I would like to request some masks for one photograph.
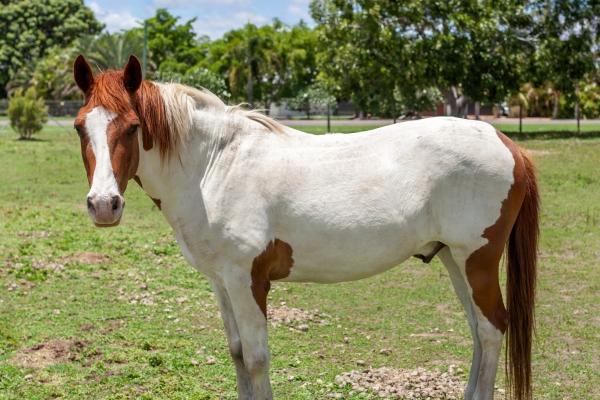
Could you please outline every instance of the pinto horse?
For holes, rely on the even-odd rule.
[[[90,188],[87,198],[88,213],[98,227],[119,225],[123,211],[125,190],[130,179],[135,179],[157,205],[173,229],[184,256],[189,263],[209,278],[220,307],[231,355],[236,368],[238,399],[271,399],[266,313],[270,281],[337,282],[364,278],[388,270],[414,255],[428,263],[436,254],[444,263],[468,318],[475,347],[465,399],[492,399],[499,355],[506,332],[508,386],[514,399],[531,399],[531,348],[535,289],[539,199],[534,168],[526,153],[500,132],[484,122],[442,117],[402,123],[350,135],[309,135],[284,126],[257,112],[227,106],[210,92],[175,84],[164,84],[143,80],[139,61],[132,55],[123,70],[104,72],[95,76],[81,54],[74,63],[74,79],[86,98],[75,120]],[[507,246],[507,308],[504,304],[499,282],[499,263]]]

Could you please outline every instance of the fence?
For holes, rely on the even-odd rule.
[[[63,101],[57,100],[48,100],[44,102],[48,108],[48,112],[50,116],[75,116],[82,105],[82,101],[78,100],[67,100]],[[8,107],[8,99],[0,99],[0,115],[6,115]]]

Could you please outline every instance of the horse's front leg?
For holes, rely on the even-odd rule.
[[[233,361],[236,368],[238,400],[253,400],[253,394],[250,376],[244,362],[242,348],[242,344],[229,297],[224,287],[219,282],[211,281],[212,287],[218,302],[226,333],[230,352]]]
[[[240,338],[244,365],[250,377],[254,400],[271,400],[273,396],[269,376],[269,354],[267,332],[267,323],[265,314],[257,302],[252,290],[252,281],[250,271],[239,268],[230,268],[223,272],[223,283],[229,298]],[[266,289],[263,293],[266,301]]]

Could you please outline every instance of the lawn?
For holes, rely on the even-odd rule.
[[[205,279],[184,262],[168,226],[154,205],[133,182],[125,193],[128,204],[122,225],[113,229],[95,229],[85,212],[85,195],[88,189],[75,132],[60,127],[46,128],[37,141],[16,141],[14,133],[0,127],[0,372],[0,399],[191,399],[235,399],[235,376],[214,298]],[[466,379],[471,349],[467,323],[443,265],[436,260],[428,266],[414,259],[386,273],[363,281],[332,285],[274,283],[269,304],[303,309],[319,315],[300,330],[295,324],[270,326],[273,388],[277,399],[323,399],[333,392],[350,399],[363,397],[335,384],[336,375],[366,366],[447,371],[452,364],[462,368],[461,379]],[[535,399],[600,399],[600,139],[590,134],[581,138],[521,139],[520,144],[533,151],[539,167],[543,203],[540,266],[534,367]],[[64,349],[51,361],[39,350]],[[499,387],[505,382],[500,373]]]

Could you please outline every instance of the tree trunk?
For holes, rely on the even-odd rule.
[[[468,97],[462,95],[457,98],[457,116],[464,118],[467,118],[468,110]]]
[[[478,121],[480,118],[480,103],[481,102],[477,101],[474,103],[475,113],[475,117]]]
[[[455,116],[457,113],[456,95],[456,91],[454,87],[453,87],[446,89],[444,92],[444,96],[446,108],[445,112],[447,116]]]
[[[444,93],[445,102],[447,106],[446,115],[458,117],[458,116],[465,117],[468,110],[468,97],[463,95],[459,95],[458,90],[455,86],[451,86],[451,87],[445,90]]]

